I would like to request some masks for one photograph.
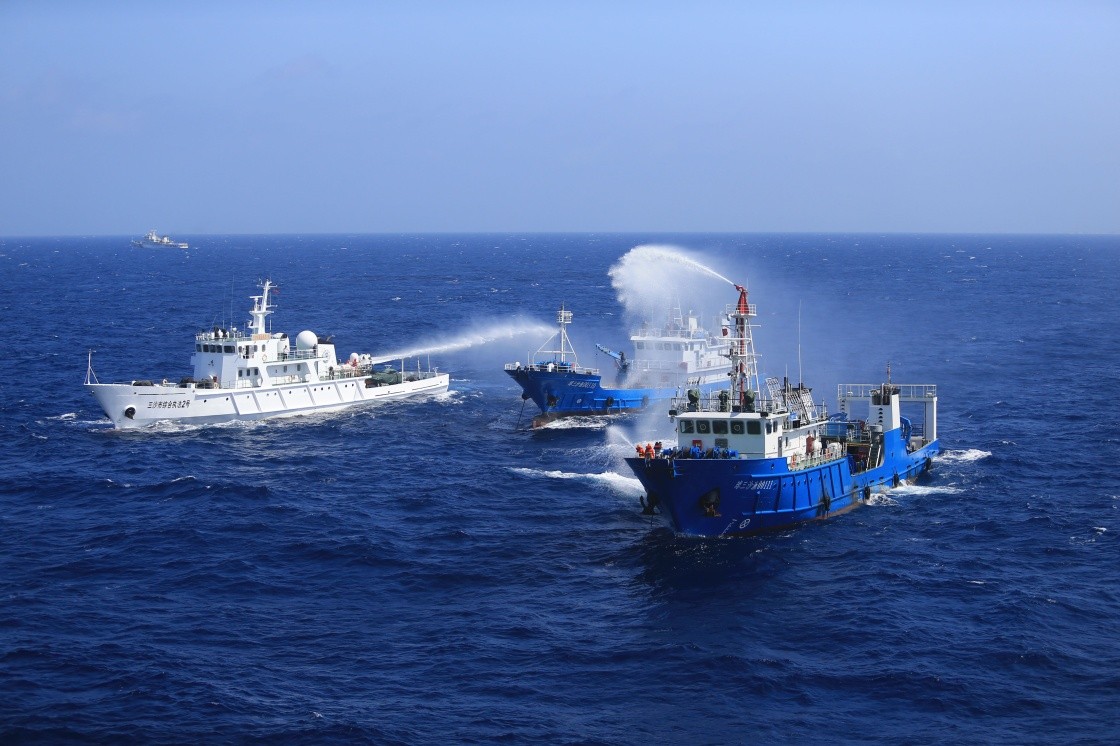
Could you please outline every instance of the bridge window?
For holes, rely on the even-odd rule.
[[[712,422],[712,430],[713,434],[728,434],[728,422],[724,420],[717,420]]]
[[[744,422],[737,420],[730,423],[730,430],[732,434],[740,435],[744,433]]]
[[[747,434],[758,435],[762,433],[760,421],[756,419],[752,419],[747,421]]]
[[[706,420],[697,420],[696,423],[697,429],[697,433],[702,434],[706,434],[710,433],[711,429],[711,423]]]
[[[679,432],[686,434],[690,434],[694,432],[694,428],[692,420],[681,420],[679,426]]]

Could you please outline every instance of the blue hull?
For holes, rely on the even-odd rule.
[[[600,375],[566,370],[549,371],[525,368],[505,370],[523,389],[522,399],[532,399],[542,413],[534,421],[538,423],[561,417],[613,414],[639,411],[656,402],[664,402],[681,395],[681,388],[603,388]],[[721,382],[704,385],[692,386],[706,393],[726,384]]]
[[[876,488],[890,488],[929,470],[932,458],[940,451],[937,439],[914,452],[907,452],[899,429],[884,433],[883,461],[879,466],[852,474],[853,460],[846,456],[792,471],[785,458],[758,459],[716,458],[627,458],[626,462],[645,488],[647,495],[643,502],[648,513],[657,510],[669,517],[677,533],[708,537],[743,536],[787,528],[808,521],[825,519],[846,511],[867,500]]]

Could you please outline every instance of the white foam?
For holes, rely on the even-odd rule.
[[[963,492],[961,488],[949,485],[943,485],[935,486],[911,484],[904,482],[898,487],[893,489],[891,493],[906,495],[912,495],[921,496],[937,494],[959,494]]]
[[[992,452],[976,449],[967,449],[958,451],[945,451],[940,454],[939,459],[949,463],[968,463],[978,461],[991,456]]]
[[[597,430],[606,429],[610,424],[607,420],[608,416],[582,417],[565,417],[556,419],[542,425],[539,429],[559,430],[576,429],[590,429]]]
[[[866,504],[872,506],[897,506],[898,502],[888,495],[883,493],[876,493],[866,500]]]
[[[612,472],[604,472],[595,474],[536,469],[521,467],[511,467],[510,471],[525,476],[535,478],[569,480],[579,480],[605,484],[614,491],[629,495],[634,494],[639,495],[644,494],[644,489],[636,478],[628,477]]]

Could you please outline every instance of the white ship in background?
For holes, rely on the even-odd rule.
[[[131,245],[142,248],[165,248],[188,249],[188,243],[175,241],[167,236],[161,236],[154,230],[150,230],[143,239],[135,239],[131,241]]]
[[[98,383],[90,361],[84,386],[93,394],[116,428],[138,428],[160,421],[206,424],[338,410],[365,402],[443,391],[448,388],[450,375],[433,370],[407,369],[403,360],[396,370],[367,354],[352,353],[346,361],[338,361],[332,340],[320,338],[313,331],[301,331],[292,342],[285,333],[269,333],[265,319],[274,311],[268,300],[273,284],[266,280],[261,284],[262,295],[251,296],[254,303],[248,330],[216,328],[196,334],[192,375],[177,382],[137,380],[126,383]]]

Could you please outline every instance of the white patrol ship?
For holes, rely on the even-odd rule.
[[[292,342],[285,333],[268,333],[265,319],[274,311],[268,300],[273,284],[266,280],[261,285],[262,295],[250,296],[254,302],[248,330],[216,328],[196,334],[192,375],[177,382],[137,380],[126,383],[99,383],[89,361],[85,387],[93,394],[116,428],[139,428],[160,421],[206,424],[339,410],[359,403],[447,390],[450,375],[433,370],[407,369],[402,360],[398,370],[367,354],[352,353],[346,361],[338,361],[332,340],[320,338],[313,331],[301,331]]]

